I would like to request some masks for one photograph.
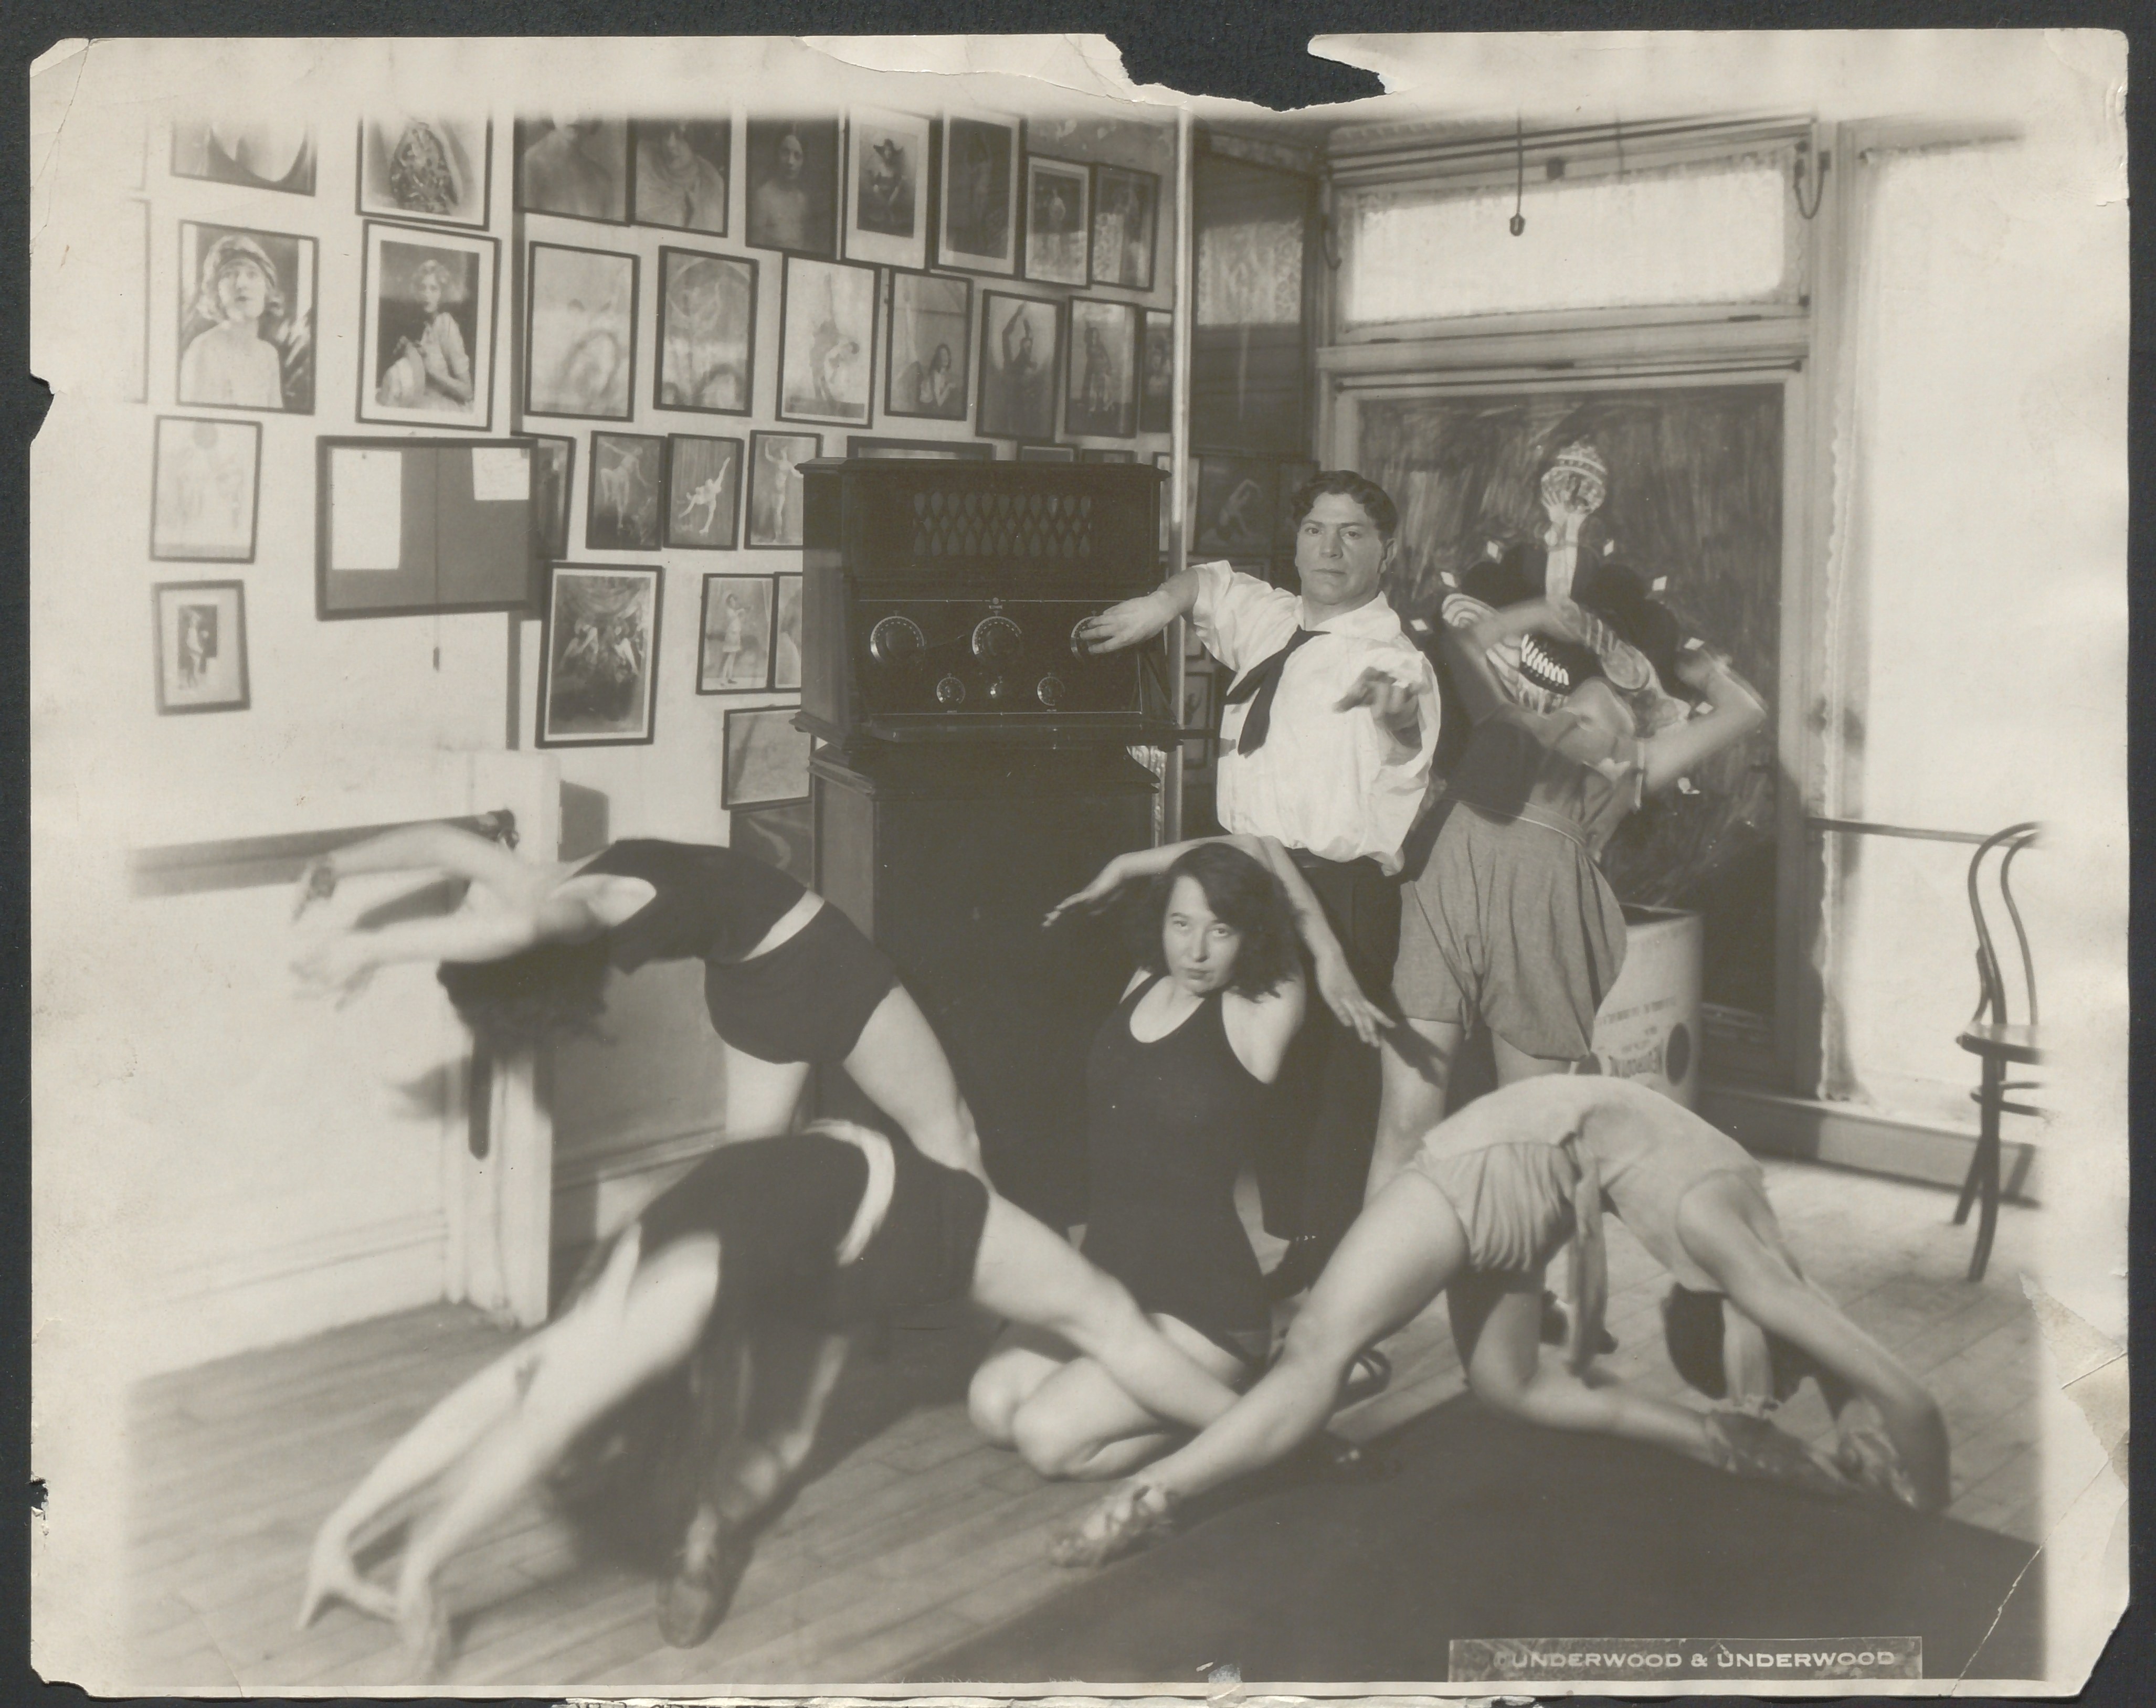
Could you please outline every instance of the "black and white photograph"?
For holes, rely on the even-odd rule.
[[[1156,174],[1102,163],[1092,167],[1092,238],[1089,266],[1090,282],[1148,292],[1153,290],[1160,197],[1159,180]]]
[[[777,593],[773,625],[773,665],[771,687],[775,692],[798,692],[802,685],[802,620],[803,577],[798,574],[781,574],[776,577]]]
[[[1138,397],[1137,351],[1140,311],[1128,304],[1073,298],[1068,307],[1070,346],[1064,415],[1065,432],[1075,436],[1132,438],[1137,432]]]
[[[659,252],[657,358],[654,402],[656,408],[737,415],[751,413],[753,390],[757,263],[752,259],[662,246]]]
[[[1050,440],[1055,435],[1062,321],[1060,305],[1054,300],[1023,296],[988,290],[982,291],[980,390],[977,430],[993,437]]]
[[[937,252],[938,266],[1009,278],[1017,271],[1022,119],[1015,114],[945,110],[942,127],[942,203]]]
[[[763,692],[777,685],[772,680],[774,586],[773,576],[705,575],[696,692],[704,695]]]
[[[177,400],[180,404],[311,414],[315,408],[316,239],[182,220],[179,224],[179,312]]]
[[[542,747],[649,745],[654,739],[661,576],[660,567],[551,565],[542,641],[536,741]]]
[[[793,727],[796,707],[789,706],[751,709],[730,708],[725,712],[721,801],[727,809],[778,804],[808,798],[812,736]]]
[[[886,413],[891,416],[963,422],[968,418],[971,401],[971,313],[973,287],[969,280],[901,270],[892,272],[890,333],[886,355]]]
[[[1090,223],[1090,170],[1082,163],[1028,154],[1024,164],[1024,274],[1032,280],[1083,287],[1087,284]]]
[[[750,434],[750,466],[746,545],[761,548],[798,548],[803,543],[803,484],[799,465],[822,456],[822,435],[757,431]]]
[[[1268,553],[1277,526],[1277,471],[1275,464],[1260,459],[1201,454],[1196,459],[1194,551],[1223,557]]]
[[[253,562],[255,555],[261,439],[260,423],[200,418],[160,417],[156,423],[150,555],[153,560]]]
[[[498,241],[491,239],[368,222],[364,228],[362,297],[362,382],[357,412],[360,421],[488,429],[491,425]]]
[[[634,255],[535,241],[527,246],[526,413],[530,415],[624,422],[633,415],[633,387],[637,338],[639,258]]]
[[[176,116],[172,124],[171,170],[174,176],[307,196],[316,194],[316,155],[315,126],[304,117],[257,113],[230,117]]]
[[[668,435],[666,461],[668,496],[664,542],[670,548],[733,550],[738,543],[742,485],[743,444],[739,439],[678,433]]]
[[[156,704],[159,715],[248,710],[250,705],[245,628],[244,583],[234,580],[157,583],[152,590],[157,649]]]
[[[855,107],[847,119],[844,249],[848,259],[917,270],[927,267],[929,250],[929,175],[931,122],[927,117],[873,107]]]
[[[665,498],[668,439],[659,436],[595,431],[591,436],[590,469],[587,499],[585,549],[650,551],[660,547]]]
[[[614,224],[628,223],[631,162],[625,120],[568,110],[546,115],[521,117],[516,121],[517,206],[526,212]]]
[[[1184,675],[1180,725],[1184,737],[1182,747],[1185,772],[1203,771],[1209,766],[1218,726],[1217,708],[1214,697],[1219,677],[1209,669],[1188,668]]]
[[[531,493],[536,517],[536,557],[542,562],[561,560],[567,556],[572,499],[573,495],[577,440],[571,435],[531,434]]]
[[[420,114],[383,108],[363,115],[358,127],[357,210],[362,215],[484,229],[490,222],[492,126],[484,117]]]
[[[870,394],[875,368],[878,273],[874,267],[788,255],[784,262],[780,348],[778,418],[783,421],[867,426],[872,418]]]
[[[1164,311],[1148,310],[1142,311],[1141,327],[1142,347],[1138,431],[1148,433],[1167,433],[1173,428],[1174,340],[1173,315]]]
[[[629,125],[634,164],[632,197],[634,223],[724,237],[727,234],[733,127],[730,115],[703,118],[637,119]]]
[[[746,242],[753,246],[828,259],[838,256],[842,125],[839,118],[826,115],[785,118],[750,116],[746,122]]]

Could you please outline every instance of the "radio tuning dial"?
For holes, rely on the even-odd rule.
[[[975,657],[986,663],[1002,664],[1014,661],[1023,649],[1023,634],[1018,624],[1008,617],[993,614],[979,622],[972,632],[971,646]]]
[[[1036,686],[1036,696],[1044,708],[1053,710],[1061,706],[1065,692],[1065,685],[1060,678],[1051,674],[1040,679]]]
[[[963,702],[966,695],[965,684],[954,674],[946,674],[936,683],[935,695],[939,704],[947,707],[958,705]]]
[[[1084,636],[1084,631],[1087,624],[1094,619],[1090,614],[1074,625],[1070,633],[1069,644],[1071,654],[1080,660],[1089,660],[1094,656]]]
[[[902,666],[916,662],[925,649],[925,638],[918,626],[909,618],[898,615],[883,617],[871,629],[869,640],[870,651],[875,662],[887,667]]]

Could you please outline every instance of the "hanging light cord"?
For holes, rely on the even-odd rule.
[[[1810,148],[1809,142],[1799,141],[1793,168],[1793,182],[1799,215],[1808,222],[1813,220],[1818,213],[1824,193],[1824,179],[1830,166],[1830,152],[1822,150],[1818,155],[1815,172],[1811,174],[1813,191],[1809,208],[1805,204],[1804,193]]]
[[[1516,209],[1509,222],[1509,231],[1517,238],[1523,233],[1526,223],[1523,214],[1524,161],[1523,119],[1516,113]]]

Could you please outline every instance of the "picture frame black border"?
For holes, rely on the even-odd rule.
[[[271,231],[265,228],[230,224],[224,221],[188,218],[177,220],[175,233],[183,262],[186,254],[184,231],[191,225],[268,236],[307,244],[313,249],[314,299],[311,309],[315,323],[314,379],[316,393],[305,410],[233,403],[192,403],[180,396],[180,373],[187,350],[176,334],[186,323],[188,310],[186,294],[195,289],[183,264],[179,285],[182,297],[176,326],[173,376],[175,408],[211,408],[235,410],[263,416],[313,417],[320,413],[321,272],[320,242],[316,237],[304,233]]]
[[[735,148],[734,124],[737,114],[731,107],[722,115],[697,116],[678,114],[627,119],[624,143],[629,164],[625,204],[629,216],[627,223],[644,229],[678,233],[689,238],[732,241],[732,208],[737,176],[734,161]],[[642,218],[637,213],[636,187],[639,131],[675,122],[715,124],[722,117],[728,126],[728,152],[726,225],[716,233],[697,228],[668,224]]]
[[[875,425],[875,377],[877,369],[878,311],[881,305],[880,269],[874,264],[788,253],[782,271],[782,296],[773,420],[813,427],[855,429],[865,432]],[[871,310],[869,322],[870,348],[867,354],[864,418],[857,422],[848,418],[803,417],[786,413],[786,359],[793,266],[796,261],[812,261],[819,264],[867,272],[871,276]]]
[[[939,195],[933,237],[934,265],[939,270],[993,279],[1016,279],[1022,276],[1022,205],[1024,193],[1025,121],[1023,115],[988,110],[944,107],[937,119],[942,128],[937,146]],[[1009,122],[1012,134],[1010,192],[1006,223],[1011,246],[1009,267],[980,266],[975,259],[961,259],[946,251],[945,216],[948,197],[951,122],[953,118],[995,125]]]
[[[561,540],[564,555],[570,548],[570,525],[573,512],[573,483],[578,448],[577,434],[526,433],[520,437],[537,443],[558,443],[569,447],[564,467],[561,524]],[[540,522],[535,509],[535,536],[533,545],[535,563],[543,563],[566,560],[551,557],[540,549],[545,542],[536,533]]]
[[[640,257],[633,253],[588,248],[534,239],[526,241],[524,270],[526,304],[522,356],[523,376],[521,416],[527,418],[593,421],[612,424],[634,421],[634,368],[639,340],[640,298]],[[533,367],[532,363],[533,311],[536,299],[538,252],[543,249],[594,254],[628,262],[630,268],[630,309],[629,348],[626,358],[630,369],[627,412],[620,416],[584,414],[547,410],[535,407],[532,398]]]
[[[629,118],[625,114],[616,115],[597,115],[603,123],[610,116],[623,125],[624,150],[623,216],[618,219],[598,216],[567,213],[526,205],[523,198],[521,164],[528,146],[524,133],[526,126],[534,121],[521,115],[512,120],[511,204],[513,213],[535,214],[545,218],[569,220],[617,228],[626,228],[634,223],[630,216],[634,205],[635,161]]]
[[[1054,315],[1056,346],[1051,353],[1050,382],[1051,396],[1060,399],[1067,341],[1066,297],[1039,295],[1020,291],[1003,291],[984,287],[978,294],[981,305],[973,419],[974,431],[990,439],[1021,439],[1026,436],[995,431],[985,419],[985,385],[988,370],[988,353],[993,320],[989,302],[996,298],[1050,305]],[[1050,413],[1051,427],[1060,412],[1060,406]],[[1060,442],[1033,439],[1032,443]]]
[[[927,273],[937,246],[935,224],[941,210],[932,193],[932,178],[937,153],[937,117],[865,101],[860,106],[919,121],[923,130],[922,167],[917,179],[917,208],[921,223],[918,261],[902,262],[856,256],[851,251],[851,240],[855,232],[853,151],[858,135],[852,105],[847,109],[839,158],[837,236],[840,258],[858,264],[872,265],[891,271]]]
[[[152,605],[153,680],[158,716],[244,711],[251,709],[251,684],[246,633],[245,583],[236,577],[200,581],[156,582],[151,585]],[[234,701],[193,705],[168,705],[162,646],[163,598],[167,593],[225,592],[234,593],[239,663],[239,698]]]
[[[540,564],[536,531],[536,508],[531,511],[535,527],[528,545],[528,570],[525,593],[516,600],[367,607],[355,609],[331,609],[328,597],[332,453],[341,449],[450,449],[474,451],[490,449],[527,449],[534,434],[485,440],[431,436],[377,435],[320,435],[316,439],[315,592],[316,620],[326,622],[366,620],[381,618],[470,614],[507,612],[527,616],[531,612],[534,586]],[[573,451],[570,478],[573,479]]]
[[[763,550],[801,551],[802,542],[786,543],[759,541],[751,537],[754,515],[753,485],[756,468],[760,464],[759,442],[767,439],[814,439],[816,448],[813,459],[823,457],[824,436],[821,432],[803,433],[785,433],[774,429],[752,429],[749,434],[750,467],[744,485],[743,496],[745,512],[742,535],[744,550]]]
[[[595,430],[591,436],[591,449],[588,459],[585,551],[648,552],[664,549],[667,500],[670,480],[670,435]],[[598,439],[602,437],[649,440],[659,444],[658,513],[654,541],[649,546],[606,546],[595,541],[592,536],[596,508],[593,487],[598,470]]]
[[[747,448],[744,439],[731,435],[670,433],[665,435],[665,485],[660,512],[660,541],[662,550],[711,551],[738,551],[741,545],[747,474]],[[700,541],[675,539],[672,530],[672,505],[676,462],[675,441],[686,439],[706,440],[733,445],[737,455],[737,475],[730,516],[729,538],[721,545],[708,545]]]
[[[1137,359],[1137,433],[1171,433],[1173,428],[1176,378],[1173,351],[1174,310],[1140,306]],[[1153,321],[1163,321],[1169,330],[1169,387],[1165,406],[1165,418],[1157,425],[1150,424],[1147,413],[1144,371],[1145,351]]]
[[[778,587],[777,572],[711,571],[702,573],[695,688],[697,695],[720,698],[773,693],[773,680],[775,672]],[[766,626],[765,669],[762,682],[752,686],[732,688],[706,688],[705,651],[709,638],[709,609],[714,582],[761,581],[768,584],[769,618]]]
[[[889,283],[888,301],[885,307],[884,414],[886,418],[942,422],[971,427],[974,392],[970,374],[962,392],[962,410],[957,416],[944,416],[899,408],[894,402],[896,300],[901,281],[908,278],[963,286],[965,290],[966,346],[970,364],[973,358],[973,328],[976,293],[973,279],[950,273],[885,267]]]
[[[663,244],[659,247],[654,270],[654,336],[651,407],[655,410],[740,418],[754,416],[755,367],[757,351],[757,321],[760,282],[759,264],[756,258]],[[745,407],[737,409],[662,402],[668,295],[667,285],[668,257],[675,255],[726,262],[748,269],[749,310],[747,331]]]
[[[1192,669],[1186,661],[1185,685],[1204,682],[1204,721],[1197,725],[1178,725],[1181,736],[1183,762],[1186,772],[1209,770],[1214,761],[1220,707],[1219,673],[1210,669]],[[1190,751],[1194,744],[1199,751],[1194,758]]]
[[[845,115],[841,112],[824,115],[775,115],[769,117],[742,116],[741,171],[743,200],[742,246],[785,256],[843,263],[844,167],[847,143]],[[792,248],[757,242],[751,234],[751,197],[754,190],[747,177],[751,126],[765,124],[807,124],[831,125],[836,129],[831,189],[833,213],[832,249],[829,251]],[[874,264],[855,262],[855,265]],[[782,341],[783,319],[782,305]]]
[[[491,155],[493,125],[490,116],[483,121],[483,136],[481,218],[475,223],[411,213],[405,210],[372,210],[364,205],[365,135],[368,117],[363,111],[356,122],[355,187],[354,213],[363,219],[429,227],[470,233],[490,233],[491,221]]]
[[[657,563],[624,564],[557,562],[547,565],[542,614],[533,741],[534,747],[556,750],[654,745],[655,738],[661,638],[664,609],[664,566]],[[552,674],[552,644],[558,580],[562,571],[611,574],[639,574],[651,577],[653,591],[644,729],[641,736],[563,738],[548,736],[547,714]]]
[[[847,457],[875,459],[876,452],[926,452],[937,454],[942,460],[995,461],[995,442],[988,439],[909,439],[870,434],[851,434],[847,440]]]
[[[152,418],[152,480],[149,512],[149,559],[157,562],[254,564],[259,549],[259,513],[263,437],[261,421],[256,419],[234,420],[226,418],[160,413]],[[222,428],[246,428],[254,430],[254,465],[247,548],[244,555],[205,555],[161,552],[157,549],[157,514],[164,423],[205,423]]]
[[[287,189],[282,186],[262,182],[243,183],[182,170],[177,166],[179,124],[187,121],[183,114],[169,128],[167,166],[168,176],[173,179],[216,184],[224,188],[314,197],[319,193],[322,175],[320,130],[311,122],[307,131],[309,149],[314,157],[314,175],[309,187],[303,190]]]
[[[1188,498],[1193,512],[1188,548],[1194,562],[1197,552],[1215,553],[1219,557],[1270,558],[1276,526],[1280,459],[1261,454],[1231,450],[1193,451]],[[1268,470],[1273,488],[1268,509],[1265,546],[1255,550],[1204,546],[1204,524],[1201,505],[1205,465],[1209,460],[1216,463],[1233,462],[1262,465]]]
[[[1065,366],[1062,417],[1065,434],[1074,437],[1136,439],[1138,434],[1137,418],[1142,399],[1142,384],[1140,369],[1143,351],[1142,310],[1135,305],[1119,300],[1075,295],[1067,300],[1065,336],[1071,347]],[[1127,430],[1076,428],[1071,421],[1072,391],[1076,384],[1075,335],[1080,305],[1106,308],[1120,311],[1126,326],[1126,390],[1118,408],[1118,420],[1127,418]]]
[[[1016,444],[1014,460],[1038,464],[1074,464],[1078,461],[1077,448],[1055,441],[1020,440]],[[1050,455],[1027,455],[1029,452],[1045,452],[1056,453]]]
[[[737,800],[732,794],[731,731],[734,718],[771,715],[798,715],[798,702],[766,707],[727,707],[722,719],[721,752],[721,809],[726,811],[793,804],[809,798],[807,789],[801,795],[752,801]],[[813,737],[804,737],[810,740],[814,754]]]
[[[797,571],[776,572],[773,578],[776,584],[773,594],[772,633],[772,657],[770,672],[771,692],[799,694],[802,685],[800,682],[791,685],[778,684],[776,676],[776,642],[781,629],[779,616],[780,599],[784,583],[790,580],[800,584],[804,582],[803,572]],[[802,589],[802,596],[805,600],[805,583]],[[805,607],[803,607],[803,622],[805,627]]]
[[[1095,269],[1095,249],[1088,226],[1088,285],[1150,294],[1155,287],[1162,192],[1160,174],[1109,162],[1091,162],[1091,182],[1089,187],[1092,211],[1100,207],[1100,185],[1103,173],[1150,181],[1152,187],[1150,228],[1147,235],[1146,276],[1142,283],[1132,284],[1119,280],[1101,277]]]
[[[501,241],[490,234],[447,227],[411,226],[402,222],[369,218],[363,221],[360,249],[362,268],[357,337],[357,385],[355,403],[355,419],[364,425],[405,428],[422,426],[485,434],[492,432],[495,386],[494,364],[501,291]],[[367,321],[370,312],[371,252],[375,228],[410,231],[419,236],[438,239],[452,236],[488,246],[493,253],[488,285],[487,324],[483,334],[486,346],[485,418],[476,425],[445,419],[429,418],[424,423],[399,418],[371,416],[366,412],[373,393],[367,368]]]
[[[1021,196],[1022,236],[1019,241],[1020,275],[1034,284],[1058,285],[1070,290],[1084,290],[1089,286],[1091,264],[1092,173],[1091,162],[1029,152],[1024,154],[1024,171]],[[1075,176],[1085,187],[1086,203],[1078,223],[1086,250],[1075,277],[1067,278],[1035,274],[1031,269],[1024,251],[1030,240],[1031,185],[1034,164],[1064,168]]]

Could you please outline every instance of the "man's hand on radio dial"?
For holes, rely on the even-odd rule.
[[[1164,593],[1156,592],[1124,601],[1083,621],[1077,632],[1090,652],[1099,653],[1123,649],[1148,641],[1163,632],[1179,613]]]

